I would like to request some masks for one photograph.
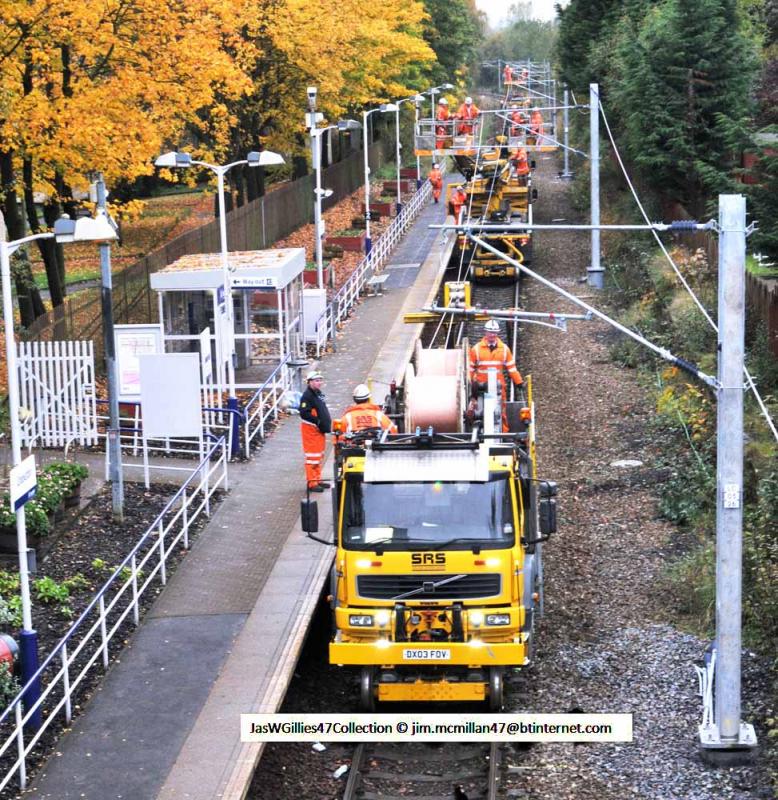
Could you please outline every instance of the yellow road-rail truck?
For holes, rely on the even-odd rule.
[[[360,668],[360,707],[373,711],[376,701],[482,701],[494,710],[502,708],[504,671],[527,665],[532,657],[534,630],[542,590],[541,545],[556,528],[556,484],[537,480],[534,460],[535,432],[530,391],[522,414],[510,413],[516,430],[502,433],[499,391],[488,394],[474,420],[472,402],[467,410],[443,408],[418,396],[420,377],[411,383],[418,398],[409,406],[408,378],[404,386],[389,396],[386,408],[400,422],[400,434],[364,430],[341,439],[337,445],[333,510],[337,550],[331,578],[331,602],[335,626],[328,654],[333,664]],[[303,528],[315,533],[317,514],[312,500],[303,503]],[[438,414],[438,428],[414,423]]]

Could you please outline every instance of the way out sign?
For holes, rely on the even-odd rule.
[[[11,505],[14,511],[17,511],[26,503],[35,496],[37,485],[35,455],[31,455],[10,470],[10,495]]]

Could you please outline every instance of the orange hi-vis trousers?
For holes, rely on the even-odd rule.
[[[326,440],[326,436],[313,424],[302,420],[301,427],[302,443],[303,447],[306,478],[308,487],[312,488],[318,485],[321,480],[322,469]]]

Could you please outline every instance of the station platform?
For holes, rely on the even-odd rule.
[[[245,797],[263,745],[240,743],[240,713],[272,713],[280,707],[334,555],[334,548],[309,540],[300,530],[299,503],[306,493],[298,417],[286,417],[251,462],[230,465],[230,490],[86,707],[23,796],[61,800],[204,800]],[[432,299],[445,264],[447,243],[441,231],[429,231],[428,224],[444,222],[445,204],[426,206],[384,269],[390,274],[380,295],[365,298],[337,339],[337,350],[317,362],[323,373],[326,402],[335,418],[350,404],[353,386],[371,380],[375,399],[382,398],[390,382],[402,374],[421,326],[402,324],[402,313],[420,308]],[[329,495],[321,494],[319,505],[321,537],[332,537]]]

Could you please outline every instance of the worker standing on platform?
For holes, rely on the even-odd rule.
[[[428,179],[432,187],[433,202],[438,205],[443,185],[443,181],[442,174],[437,163],[433,163],[431,170],[428,176]]]
[[[536,137],[536,143],[537,145],[542,137],[544,125],[543,117],[541,111],[536,109],[531,112],[530,119],[529,130],[530,134]]]
[[[445,97],[441,97],[439,101],[436,116],[436,149],[441,149],[445,148],[446,138],[449,134],[451,116],[448,106],[448,102]]]
[[[525,127],[527,124],[527,119],[524,113],[518,107],[514,106],[511,110],[510,118],[512,125],[510,129],[510,135],[513,137],[521,136],[525,131]]]
[[[459,224],[461,221],[462,210],[468,201],[468,197],[464,187],[460,185],[455,188],[450,197],[450,201],[454,218],[455,224]]]
[[[457,113],[457,119],[460,120],[458,127],[458,133],[461,135],[473,135],[475,121],[480,114],[480,110],[473,102],[472,98],[468,96],[460,107]]]
[[[397,427],[383,411],[380,406],[371,402],[370,388],[365,384],[360,384],[354,388],[353,396],[354,404],[346,409],[341,419],[341,432],[348,433],[374,428],[384,429],[394,434],[398,432]]]
[[[508,64],[506,64],[503,71],[503,81],[505,85],[510,84],[513,80],[513,72],[511,66]]]
[[[325,402],[325,397],[321,390],[324,375],[317,371],[312,371],[307,376],[307,387],[301,396],[300,405],[301,430],[307,486],[309,492],[323,492],[330,485],[321,480],[321,473],[326,441],[325,435],[331,431],[331,416]]]
[[[530,168],[525,147],[521,147],[516,149],[511,153],[510,160],[511,167],[514,169],[515,173],[520,179],[525,179],[521,182],[526,184],[526,179],[530,172]]]
[[[506,391],[504,371],[507,371],[515,386],[520,387],[523,383],[523,379],[516,366],[514,357],[509,347],[502,342],[499,337],[499,323],[494,320],[488,320],[484,326],[485,336],[470,349],[470,357],[469,373],[471,383],[486,383],[488,379],[488,369],[493,368],[497,371],[496,376],[502,397],[503,419],[503,430],[508,432],[507,417],[505,409]]]

